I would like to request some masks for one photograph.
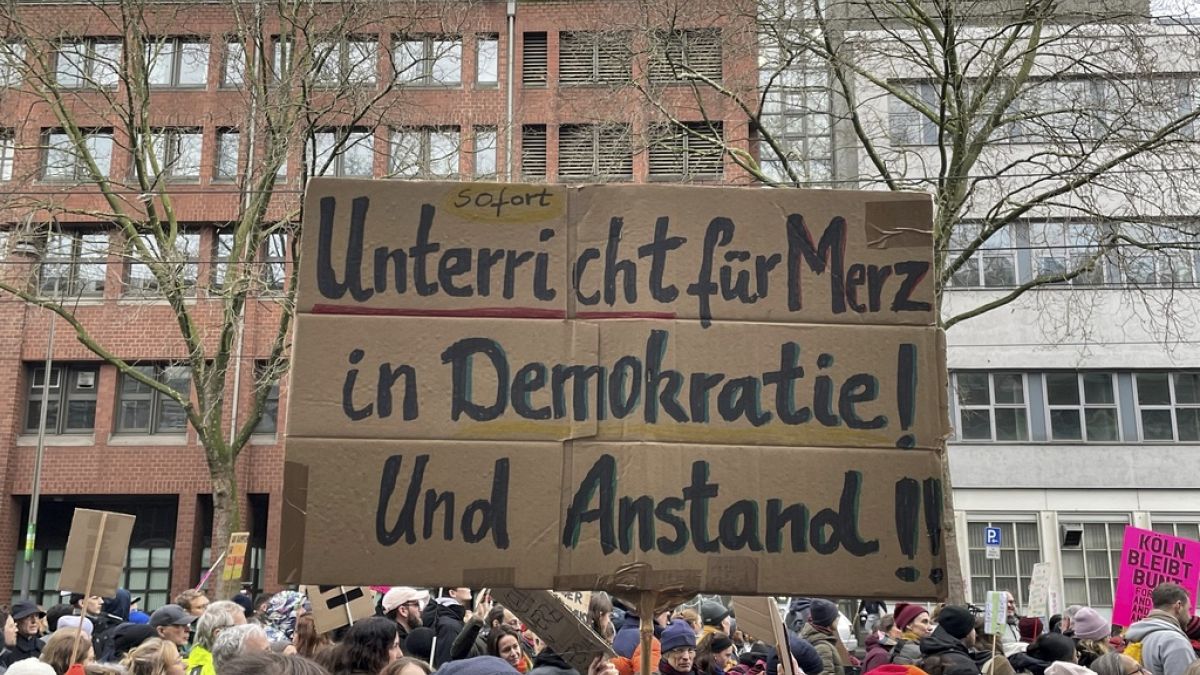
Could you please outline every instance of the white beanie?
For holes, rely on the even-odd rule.
[[[70,629],[75,629],[80,628],[82,622],[82,631],[90,638],[93,634],[94,627],[92,621],[86,617],[82,617],[75,615],[61,616],[57,624],[57,630]]]
[[[6,675],[56,675],[54,668],[48,664],[40,661],[38,658],[29,658],[16,662],[7,668]]]

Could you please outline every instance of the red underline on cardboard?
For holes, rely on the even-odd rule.
[[[672,320],[676,318],[676,314],[672,312],[625,311],[614,311],[610,312],[600,311],[582,311],[577,313],[577,318],[582,319],[635,319],[639,318],[648,319],[659,319]]]
[[[427,317],[492,318],[564,319],[567,313],[563,310],[518,307],[508,308],[433,309],[364,307],[321,304],[314,304],[310,313],[316,314],[337,315]]]

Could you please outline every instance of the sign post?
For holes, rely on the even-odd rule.
[[[985,548],[986,558],[990,560],[1000,560],[1000,550],[1002,543],[1001,528],[988,526],[985,530]]]
[[[586,186],[374,181],[316,178],[307,185],[292,375],[287,448],[280,578],[285,582],[374,584],[400,565],[411,584],[616,591],[634,599],[643,593],[799,594],[927,599],[945,596],[941,455],[947,430],[945,341],[934,312],[932,208],[928,195],[896,192],[635,186]],[[330,556],[332,549],[355,550],[354,556]]]

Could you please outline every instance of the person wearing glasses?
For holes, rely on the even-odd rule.
[[[1191,663],[1197,659],[1183,628],[1191,618],[1189,597],[1185,589],[1175,583],[1161,583],[1152,590],[1151,598],[1154,608],[1145,618],[1133,624],[1126,633],[1126,640],[1130,642],[1141,642],[1142,665],[1153,675],[1184,675]]]
[[[1126,655],[1114,651],[1106,654],[1093,661],[1090,667],[1097,675],[1148,675],[1148,671],[1134,659]]]

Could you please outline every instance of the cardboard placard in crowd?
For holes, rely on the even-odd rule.
[[[554,595],[582,622],[586,625],[590,625],[589,609],[591,598],[591,591],[553,591]]]
[[[615,656],[610,646],[586,623],[580,620],[574,611],[560,600],[554,592],[539,590],[522,590],[495,588],[491,591],[493,600],[511,611],[551,649],[580,673],[588,673],[591,662],[598,656],[611,659]]]
[[[743,633],[756,639],[775,646],[778,654],[791,654],[787,631],[773,598],[758,596],[735,596],[732,600],[732,607],[737,617],[737,626]],[[796,675],[792,658],[780,658],[779,663],[784,675]]]
[[[245,557],[248,546],[249,532],[233,532],[230,536],[223,567],[222,580],[241,580],[244,572]]]
[[[948,428],[944,337],[935,324],[931,204],[926,194],[645,186],[563,186],[314,179],[307,188],[287,444],[281,579],[297,582],[373,584],[401,564],[410,584],[581,590],[687,590],[717,593],[936,598],[945,592],[941,454]]]
[[[123,579],[129,544],[136,517],[129,514],[78,508],[74,512],[58,584],[58,590],[109,597],[115,594]]]
[[[309,597],[316,633],[325,633],[370,617],[375,615],[374,593],[369,587],[349,586],[309,586],[302,586],[301,591]]]

